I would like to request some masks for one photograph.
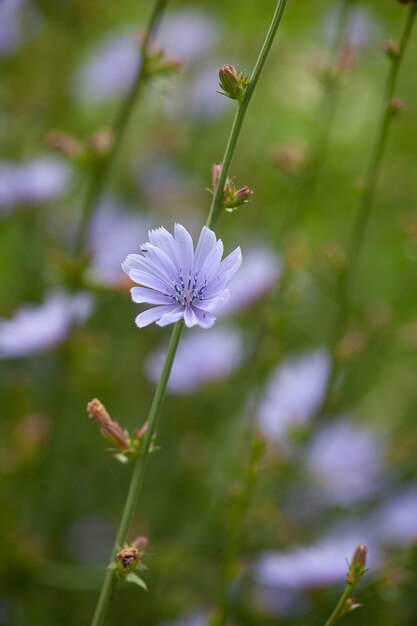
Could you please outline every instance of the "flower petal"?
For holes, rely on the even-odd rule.
[[[172,234],[167,231],[164,227],[162,227],[155,229],[148,232],[149,242],[153,245],[163,250],[176,266],[178,270],[179,268],[177,257],[177,245],[175,240]]]
[[[168,255],[161,249],[149,243],[147,243],[142,245],[142,251],[146,260],[160,270],[171,283],[173,277],[177,275],[178,271],[175,264]]]
[[[194,272],[198,272],[202,267],[208,255],[212,250],[216,243],[216,237],[215,233],[206,226],[203,226],[195,252],[194,263]]]
[[[140,285],[153,289],[163,294],[167,293],[168,289],[167,285],[164,281],[157,277],[146,272],[138,270],[132,270],[129,274],[129,278]]]
[[[193,309],[191,306],[186,306],[185,310],[184,311],[184,321],[187,327],[190,328],[197,324],[197,320]]]
[[[174,304],[168,294],[164,294],[154,290],[142,287],[133,287],[130,291],[133,302],[141,304],[141,303],[145,303],[149,304],[158,305]]]
[[[155,323],[159,326],[162,327],[176,322],[183,318],[184,314],[184,307],[181,306],[162,316],[160,320]]]
[[[203,273],[208,283],[217,275],[219,270],[221,258],[223,254],[223,242],[219,239],[211,251],[207,256],[205,261],[201,269],[202,275]]]
[[[227,256],[220,264],[219,276],[225,280],[225,284],[230,280],[239,268],[242,262],[242,256],[240,247],[237,247],[234,251]]]
[[[157,306],[147,310],[141,313],[137,316],[135,320],[136,324],[140,329],[160,319],[165,315],[171,312],[177,308],[173,305],[169,305],[167,306]]]
[[[216,317],[210,313],[199,309],[194,309],[195,316],[196,320],[196,323],[201,327],[206,329],[212,327],[216,321]]]
[[[194,248],[192,239],[189,233],[183,226],[179,224],[175,224],[174,229],[175,236],[175,240],[177,245],[177,258],[180,268],[193,268],[194,264]]]

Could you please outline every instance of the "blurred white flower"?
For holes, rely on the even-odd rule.
[[[384,474],[383,465],[385,450],[385,444],[377,434],[350,421],[344,419],[322,427],[313,438],[306,453],[306,465],[317,499],[325,502],[341,505],[346,505],[367,499],[375,494],[381,485]]]
[[[214,20],[211,14],[200,9],[190,7],[170,14],[166,16],[161,23],[157,39],[157,44],[164,52],[167,57],[176,59],[184,63],[194,61],[206,56],[211,50],[218,39],[220,30],[219,24]]]
[[[102,201],[93,216],[89,230],[88,246],[92,256],[91,263],[89,269],[89,275],[93,281],[110,286],[116,286],[120,283],[125,281],[125,275],[122,269],[121,264],[131,250],[139,248],[140,244],[147,236],[148,225],[143,217],[130,211],[115,199],[107,199]]]
[[[184,394],[194,391],[205,384],[226,378],[241,365],[244,357],[243,340],[239,332],[235,329],[224,327],[217,327],[207,333],[202,330],[189,331],[184,337],[178,348],[168,385],[168,392],[175,394]],[[158,382],[167,349],[163,349],[152,353],[147,359],[147,372],[149,377],[154,383]]]
[[[400,546],[406,546],[412,544],[417,543],[417,488],[413,487],[393,497],[378,508],[372,518],[374,524],[375,532],[381,542],[389,545]]]
[[[72,294],[67,294],[61,291],[52,291],[46,295],[44,302],[38,305],[25,305],[18,309],[10,320],[0,320],[0,358],[20,358],[35,355],[59,344],[66,338],[74,324],[83,322],[90,314],[92,310],[92,299],[90,295],[84,292],[80,292]]]
[[[118,32],[107,34],[90,53],[84,64],[79,68],[74,77],[72,87],[78,100],[87,104],[100,104],[108,102],[126,93],[133,82],[139,66],[141,57],[139,45],[134,32]]]
[[[260,299],[274,287],[280,277],[281,271],[281,262],[273,251],[264,247],[258,247],[245,251],[244,257],[240,271],[233,278],[229,284],[230,297],[219,312],[219,316],[228,315],[247,307]]]
[[[71,179],[71,170],[66,163],[56,158],[48,157],[40,157],[35,159],[17,163],[5,161],[0,161],[0,213],[6,213],[18,206],[25,205],[35,205],[54,200],[62,195],[68,190]]]
[[[279,367],[272,373],[257,411],[257,420],[261,430],[268,436],[274,439],[283,439],[293,427],[305,425],[319,407],[325,391],[330,369],[330,359],[328,353],[322,349],[297,357],[287,357]]]

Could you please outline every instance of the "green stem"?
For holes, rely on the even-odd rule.
[[[350,584],[347,584],[344,591],[341,596],[337,605],[329,618],[326,622],[324,626],[333,626],[343,615],[346,611],[346,603],[352,594],[353,593],[354,585]]]
[[[358,212],[351,235],[347,253],[348,263],[347,269],[341,273],[336,290],[336,298],[338,310],[331,343],[332,352],[334,353],[338,342],[345,330],[349,315],[351,292],[366,231],[374,202],[376,187],[391,125],[394,116],[392,110],[392,101],[397,84],[400,68],[409,42],[417,12],[417,2],[413,2],[410,6],[400,43],[398,55],[391,59],[391,65],[386,84],[384,102],[376,139],[369,163],[364,183],[364,189],[361,196]],[[330,374],[324,401],[319,412],[327,409],[331,398],[334,386],[339,374],[339,366],[333,357],[333,366]]]
[[[135,465],[119,528],[117,534],[111,557],[112,562],[116,553],[123,547],[136,510],[144,479],[148,461],[150,447],[163,401],[165,396],[167,384],[184,325],[182,321],[177,322],[174,326],[161,375],[152,404],[147,424],[147,428],[140,460]],[[213,199],[207,224],[212,229],[218,220],[222,204],[222,193],[219,193],[219,189],[223,189],[245,113],[250,100],[270,49],[287,0],[279,0],[270,26],[243,99],[239,106],[226,149],[222,170],[217,191]],[[92,626],[102,626],[113,593],[116,585],[116,577],[113,570],[109,569],[106,573],[91,625]],[[166,3],[158,2],[158,6]]]
[[[113,125],[114,137],[114,142],[108,154],[96,163],[90,179],[83,203],[80,222],[74,246],[74,255],[78,256],[84,251],[89,222],[93,211],[103,192],[106,180],[125,133],[129,121],[135,104],[147,77],[146,60],[151,43],[155,36],[161,18],[167,4],[168,0],[156,0],[150,18],[140,47],[141,59],[136,76],[131,87],[118,111]]]
[[[241,101],[239,103],[231,130],[222,162],[222,167],[216,190],[214,194],[208,218],[206,224],[210,228],[214,228],[219,217],[222,207],[224,189],[229,172],[231,163],[246,112],[248,106],[259,78],[273,42],[285,8],[287,0],[278,0],[273,18],[251,76]]]
[[[122,516],[111,557],[112,562],[116,553],[123,547],[127,540],[127,535],[133,519],[143,484],[149,457],[150,448],[165,395],[167,384],[178,345],[183,331],[184,325],[182,321],[174,325],[163,368],[155,393],[148,418],[146,434],[144,439],[140,460],[135,464]],[[113,570],[107,569],[100,594],[92,621],[90,626],[101,626],[104,622],[105,617],[117,580]]]

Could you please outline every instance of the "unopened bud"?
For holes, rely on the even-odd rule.
[[[139,553],[143,553],[146,549],[149,543],[147,537],[143,536],[139,536],[132,542],[132,547],[136,548],[139,552]]]
[[[115,139],[115,134],[112,128],[102,128],[94,133],[89,139],[88,143],[91,151],[95,156],[102,157],[106,157],[111,151],[114,145]]]
[[[127,435],[117,422],[113,421],[102,403],[98,399],[94,399],[87,404],[87,411],[90,418],[97,422],[100,426],[100,431],[103,437],[113,445],[117,449],[122,452],[126,451],[130,449],[130,444]]]
[[[214,164],[212,167],[212,189],[214,192],[217,188],[219,179],[221,174],[222,166],[221,164]]]
[[[400,49],[399,44],[395,41],[391,39],[388,39],[383,42],[382,48],[385,53],[389,58],[396,59],[398,58],[400,53]]]
[[[240,101],[243,96],[249,81],[248,77],[242,72],[241,72],[235,67],[231,65],[225,65],[219,69],[219,86],[223,89],[219,93],[229,98]]]
[[[65,155],[67,158],[75,160],[83,157],[85,152],[81,142],[73,136],[63,131],[55,129],[53,129],[46,135],[45,142],[47,146]]]
[[[237,203],[240,204],[246,203],[250,197],[253,193],[253,191],[247,186],[246,186],[237,190],[235,197]]]
[[[395,116],[399,114],[403,109],[404,105],[402,100],[398,97],[395,97],[391,99],[390,104],[389,103],[391,113]]]
[[[364,544],[359,544],[356,548],[353,555],[346,578],[346,582],[350,585],[355,585],[360,582],[361,579],[366,571],[366,563],[368,550]]]

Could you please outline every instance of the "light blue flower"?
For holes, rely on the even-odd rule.
[[[174,236],[162,227],[148,232],[149,241],[141,246],[141,255],[130,253],[122,265],[123,269],[133,281],[141,286],[131,288],[132,300],[137,303],[157,305],[136,316],[136,324],[141,328],[155,322],[160,326],[165,326],[183,319],[187,327],[198,325],[204,328],[212,327],[216,319],[214,312],[225,301],[229,294],[226,286],[241,265],[242,258],[240,247],[236,249],[222,261],[223,243],[208,226],[203,227],[195,251],[191,236],[183,226],[176,224],[174,228]]]

